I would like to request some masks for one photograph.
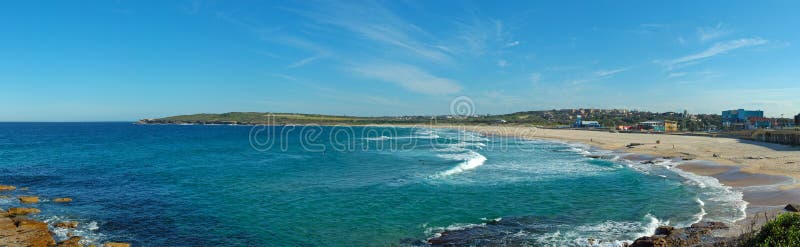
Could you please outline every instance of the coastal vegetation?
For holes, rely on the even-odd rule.
[[[745,246],[758,246],[762,247],[777,246],[800,246],[800,214],[796,213],[785,213],[778,216],[774,219],[768,222],[759,230],[757,234],[747,240]]]
[[[555,109],[553,110],[528,111],[506,114],[490,115],[453,116],[449,115],[427,116],[392,116],[370,117],[345,116],[310,114],[255,112],[233,112],[218,114],[198,114],[174,116],[152,119],[141,119],[140,123],[157,124],[279,124],[314,124],[329,125],[342,124],[355,125],[378,124],[428,124],[432,123],[449,124],[493,124],[497,123],[518,124],[554,127],[569,125],[575,121],[577,116],[581,115],[584,120],[594,120],[605,126],[630,125],[649,120],[671,120],[680,122],[688,130],[703,130],[713,126],[721,126],[721,116],[714,114],[703,114],[689,115],[685,113],[668,112],[662,113],[630,110],[612,109]]]

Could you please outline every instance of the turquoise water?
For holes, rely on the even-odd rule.
[[[488,229],[488,234],[466,236],[467,243],[518,243],[536,246],[587,245],[589,237],[611,246],[652,232],[658,224],[687,225],[702,219],[730,221],[743,217],[741,193],[720,185],[712,178],[694,176],[673,167],[681,161],[657,159],[644,165],[643,161],[651,158],[593,149],[577,144],[485,136],[460,130],[372,127],[321,127],[301,131],[298,126],[270,127],[261,132],[248,126],[137,125],[128,123],[0,123],[0,183],[31,188],[17,193],[34,194],[47,198],[70,196],[76,201],[66,206],[44,202],[37,206],[45,211],[37,217],[47,221],[80,220],[79,234],[95,241],[127,241],[139,246],[207,246],[211,245],[258,246],[358,246],[417,245],[445,230]],[[14,200],[0,198],[0,209],[16,205]],[[65,238],[66,232],[58,231],[58,238]],[[485,224],[497,219],[503,224]]]

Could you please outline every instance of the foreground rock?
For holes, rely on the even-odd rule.
[[[68,203],[74,201],[72,200],[74,199],[66,197],[68,198],[57,198],[53,199],[53,202],[60,203]]]
[[[657,228],[655,234],[652,236],[647,236],[636,239],[633,243],[629,245],[626,242],[625,246],[634,247],[658,247],[681,246],[702,246],[711,245],[724,239],[722,238],[713,236],[712,232],[716,230],[729,228],[724,223],[718,222],[701,222],[699,223],[693,224],[689,227],[676,229],[676,228],[669,226],[662,226]]]
[[[33,220],[18,218],[13,219],[6,217],[2,217],[0,220],[0,246],[54,246],[56,243],[51,234],[46,223]]]
[[[79,223],[77,222],[71,221],[68,221],[64,222],[60,222],[55,225],[55,227],[62,228],[75,228],[77,227]]]
[[[107,242],[102,246],[107,247],[130,247],[130,245],[131,244],[127,243],[111,242]]]
[[[42,212],[39,209],[35,208],[9,208],[7,212],[8,216],[22,216],[30,214],[37,214]]]
[[[38,203],[39,201],[39,197],[33,196],[20,196],[17,198],[21,201],[20,202],[27,204],[31,204]]]
[[[68,239],[61,242],[59,242],[57,247],[82,247],[84,246],[80,244],[81,237],[77,236],[73,236]]]

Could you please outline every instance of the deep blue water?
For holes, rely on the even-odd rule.
[[[672,167],[677,161],[660,161],[656,164],[644,164],[625,155],[566,143],[483,136],[461,130],[373,127],[322,127],[300,131],[298,127],[269,127],[267,132],[253,132],[250,126],[137,125],[129,123],[0,123],[0,183],[30,188],[26,191],[17,191],[12,195],[29,194],[49,198],[67,196],[76,199],[70,204],[39,203],[43,213],[35,217],[48,221],[75,220],[82,222],[76,233],[98,242],[113,240],[131,242],[138,246],[376,246],[416,244],[445,230],[485,227],[484,222],[495,219],[518,226],[494,228],[495,236],[475,236],[476,242],[488,239],[518,242],[530,245],[586,245],[588,237],[610,244],[648,234],[659,224],[686,225],[701,219],[730,220],[742,217],[741,194],[719,184],[713,179],[691,175]],[[275,145],[251,145],[251,132],[262,141],[270,135]],[[0,209],[17,205],[14,198],[0,199]],[[66,232],[58,230],[58,237],[64,239]]]

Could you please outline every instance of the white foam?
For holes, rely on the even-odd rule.
[[[460,143],[450,144],[449,144],[450,146],[455,147],[464,148],[468,147],[472,147],[481,148],[486,147],[486,145],[485,143],[477,142],[458,142]]]
[[[700,212],[696,214],[695,213],[696,220],[692,223],[697,223],[702,221],[704,216],[707,214],[705,210],[705,204],[701,199],[697,198],[695,198],[696,202],[699,204],[700,208]]]
[[[561,230],[553,232],[541,234],[536,234],[534,237],[538,244],[545,246],[582,246],[605,247],[620,247],[627,243],[631,243],[635,239],[642,236],[648,236],[654,234],[657,226],[669,224],[669,221],[663,222],[651,214],[647,214],[642,218],[647,222],[607,221],[601,223],[581,225],[576,227],[569,228],[569,230],[563,229],[567,226],[560,226]],[[639,230],[631,234],[631,230]],[[630,239],[617,239],[621,237]]]
[[[381,136],[379,137],[368,137],[362,138],[362,139],[370,141],[382,141],[392,139],[391,137],[385,136]]]
[[[746,214],[747,202],[743,200],[743,192],[722,184],[715,177],[697,175],[693,173],[684,171],[677,166],[682,162],[668,159],[656,159],[651,163],[645,163],[633,161],[627,162],[628,166],[638,171],[648,174],[654,173],[659,176],[666,177],[662,174],[674,174],[683,179],[683,183],[687,185],[699,188],[699,192],[701,197],[696,199],[702,210],[695,215],[693,222],[683,222],[689,224],[698,222],[704,219],[708,216],[714,220],[730,222],[734,222],[745,218]],[[706,202],[713,202],[713,205],[720,205],[715,210],[707,211]],[[726,206],[729,210],[732,206],[736,212],[730,213],[724,212]]]
[[[9,204],[10,204],[15,201],[17,201],[13,199],[9,197],[10,198],[0,198],[0,205]]]
[[[746,218],[746,210],[748,202],[743,200],[743,194],[741,191],[735,190],[732,187],[723,185],[715,178],[708,176],[702,176],[681,170],[679,167],[673,167],[672,170],[682,177],[686,178],[688,183],[698,186],[704,190],[704,194],[708,196],[707,200],[719,203],[729,204],[737,209],[736,214],[732,217],[728,217],[720,220],[734,222]],[[705,207],[705,202],[703,202],[703,207]]]
[[[644,228],[645,230],[639,234],[640,236],[638,237],[653,235],[658,227],[661,225],[669,225],[669,221],[662,221],[657,218],[649,213],[645,215],[645,218],[648,219],[648,223],[646,224]]]
[[[74,229],[54,227],[50,227],[51,232],[53,232],[57,241],[62,241],[68,239],[70,233],[75,236],[82,236],[80,243],[86,246],[100,243],[107,237],[103,234],[95,231],[99,229],[97,221],[87,221],[80,219],[74,219],[62,216],[51,216],[43,220],[46,223],[51,226],[59,222],[70,221],[74,221],[78,222],[78,226]]]
[[[423,135],[403,136],[392,137],[388,136],[370,137],[366,137],[362,138],[363,140],[372,141],[382,141],[389,140],[410,139],[434,139],[441,138],[437,135],[434,134],[430,135]]]
[[[435,177],[445,177],[465,172],[466,171],[472,170],[483,165],[487,159],[486,157],[475,151],[469,150],[464,156],[458,155],[453,156],[445,155],[440,156],[447,157],[457,157],[454,159],[461,159],[464,161],[452,168],[436,175]]]
[[[431,236],[429,239],[440,237],[441,237],[441,233],[447,231],[456,231],[463,230],[476,227],[483,227],[487,225],[484,223],[477,224],[463,223],[457,223],[444,227],[429,227],[425,229],[425,234]],[[427,226],[427,223],[425,223],[424,226]]]

